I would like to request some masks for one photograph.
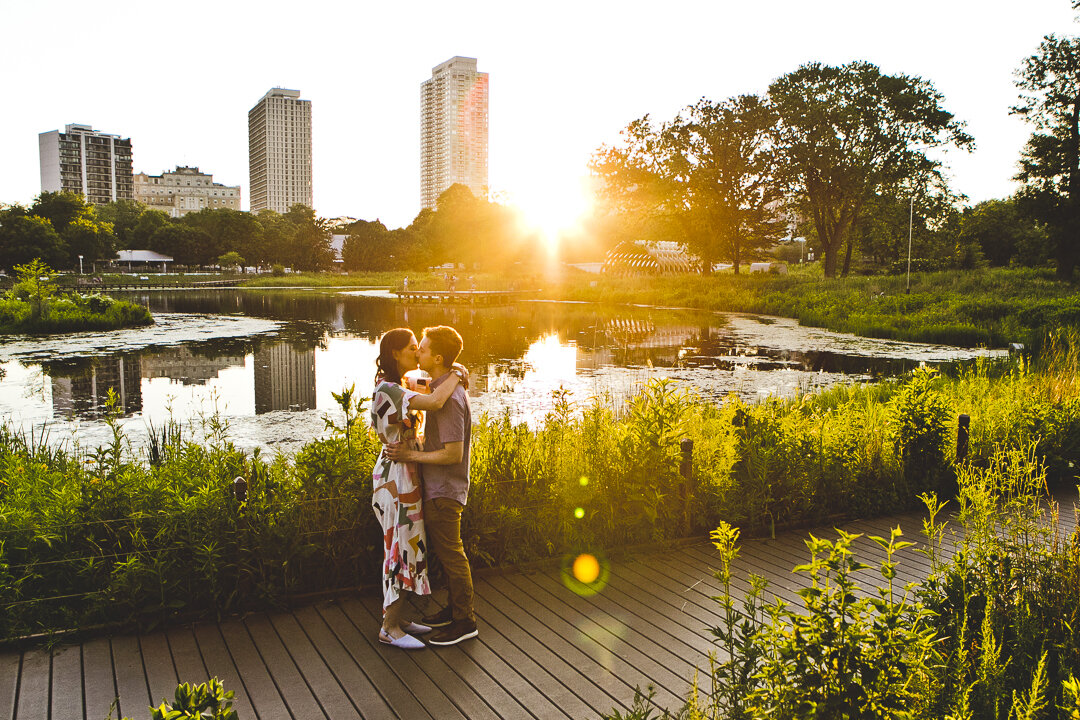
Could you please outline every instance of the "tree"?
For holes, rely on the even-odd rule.
[[[203,230],[185,225],[170,223],[159,228],[150,238],[149,249],[162,254],[173,257],[175,262],[181,265],[192,266],[207,264],[212,260],[209,254],[210,240],[209,235]]]
[[[1025,59],[1017,74],[1017,84],[1021,91],[1020,102],[1012,109],[1031,123],[1035,130],[1022,152],[1017,180],[1024,184],[1018,196],[1024,209],[1046,224],[1051,246],[1057,261],[1057,274],[1064,279],[1071,278],[1080,252],[1080,38],[1061,38],[1051,35],[1044,38],[1037,53]]]
[[[159,229],[172,223],[169,215],[163,211],[155,209],[147,209],[141,213],[129,234],[131,249],[149,249],[151,245],[151,238]]]
[[[18,265],[28,264],[38,257],[50,266],[63,265],[68,256],[66,243],[56,231],[48,219],[32,215],[24,207],[17,205],[0,210],[0,268],[11,271]]]
[[[244,263],[244,258],[238,253],[234,251],[230,251],[220,256],[217,260],[217,264],[223,268],[235,268],[239,267],[242,272]]]
[[[382,270],[395,269],[393,253],[389,240],[389,231],[379,220],[371,221],[359,220],[348,227],[348,236],[344,242],[342,252],[343,264],[347,270]]]
[[[1020,203],[1015,197],[985,201],[964,209],[960,218],[959,235],[963,241],[977,244],[989,264],[993,266],[1006,266],[1010,265],[1039,266],[1046,264],[1051,252],[1045,227],[1041,226],[1021,210]]]
[[[56,231],[62,233],[69,224],[80,218],[97,219],[92,206],[87,203],[81,194],[66,192],[42,192],[36,199],[30,210],[31,214],[48,219]]]
[[[80,254],[87,263],[116,258],[115,244],[116,240],[112,232],[112,226],[108,223],[96,222],[86,217],[80,217],[69,224],[64,230],[62,234],[67,244],[69,262],[76,262]]]
[[[925,149],[953,145],[970,150],[974,141],[941,105],[942,95],[927,81],[907,75],[883,75],[877,67],[863,61],[836,67],[811,62],[773,82],[767,95],[779,117],[775,133],[776,147],[788,186],[803,196],[818,237],[818,247],[824,257],[824,274],[835,278],[840,255],[868,200],[876,194],[909,194],[941,177],[939,162],[926,157]]]
[[[135,228],[141,216],[147,209],[146,204],[133,200],[119,200],[97,206],[97,214],[99,219],[112,225],[118,248],[123,249],[138,249],[146,244],[136,245]]]
[[[677,238],[701,258],[703,270],[707,273],[717,259],[731,260],[737,273],[747,254],[777,238],[783,230],[780,187],[776,179],[775,156],[770,147],[775,115],[759,96],[745,95],[717,103],[703,98],[670,122],[654,128],[647,116],[630,124],[623,134],[626,141],[623,147],[602,149],[594,158],[592,168],[602,178],[607,196],[621,203],[626,211],[641,216],[640,226],[662,227],[668,239]]]
[[[313,209],[297,202],[285,215],[284,219],[293,227],[291,241],[287,242],[287,261],[294,269],[315,271],[331,269],[335,256],[330,244],[331,234],[329,222],[324,218],[317,217]]]

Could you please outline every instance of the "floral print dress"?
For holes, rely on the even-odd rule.
[[[385,608],[398,599],[403,589],[418,594],[430,594],[426,557],[427,550],[422,511],[422,488],[418,469],[414,463],[391,462],[381,449],[374,466],[372,506],[382,528],[384,551],[382,582]],[[383,444],[403,442],[413,449],[417,447],[416,437],[422,417],[418,411],[409,412],[409,400],[417,394],[395,383],[380,381],[374,391],[371,412],[372,424]]]

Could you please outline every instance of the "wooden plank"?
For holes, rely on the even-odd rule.
[[[50,707],[50,671],[51,661],[48,651],[40,648],[34,648],[24,652],[21,670],[15,718],[26,718],[35,719],[48,717]]]
[[[272,679],[293,717],[308,720],[326,716],[325,712],[292,659],[266,616],[260,613],[245,618],[244,623]]]
[[[639,629],[655,641],[664,643],[672,652],[696,654],[700,657],[693,662],[698,663],[714,648],[707,633],[711,624],[685,612],[685,608],[677,604],[680,598],[685,604],[690,600],[684,595],[682,599],[676,594],[668,592],[666,597],[657,596],[652,587],[633,587],[613,572],[610,577],[608,586],[596,597],[596,602],[601,608],[613,603],[640,618]],[[639,563],[637,567],[645,569]]]
[[[319,652],[328,668],[349,697],[355,707],[361,709],[365,720],[389,720],[399,717],[390,708],[373,683],[364,672],[339,639],[328,626],[316,608],[310,606],[296,610],[293,614],[296,620]]]
[[[643,689],[651,683],[657,685],[656,703],[662,707],[674,707],[682,701],[679,695],[690,679],[682,680],[650,659],[618,642],[611,633],[590,619],[581,616],[557,599],[540,590],[534,594],[524,592],[511,581],[512,576],[489,578],[490,585],[512,600],[528,613],[533,614],[539,623],[547,627],[537,631],[549,637],[554,636],[579,649],[588,659],[585,664],[592,666],[586,672],[598,674],[612,673],[626,683],[631,692],[620,697],[620,701],[632,699],[634,687]],[[672,693],[672,685],[677,692]]]
[[[386,663],[378,651],[373,647],[369,637],[361,633],[345,614],[337,603],[317,606],[317,611],[330,630],[357,665],[369,679],[372,685],[384,699],[395,717],[410,718],[432,718],[437,716],[430,714],[414,693],[411,682],[408,686],[390,665]],[[367,714],[367,708],[362,708],[363,713]]]
[[[429,646],[431,653],[421,652],[416,655],[417,662],[429,675],[444,672],[442,665],[454,672],[463,684],[462,697],[467,698],[474,695],[487,706],[475,709],[463,708],[470,717],[482,717],[517,718],[535,714],[524,708],[523,700],[539,706],[549,715],[560,711],[541,695],[512,668],[501,661],[485,644],[488,636],[495,633],[480,617],[478,621],[479,638],[448,647]],[[375,623],[381,623],[382,613],[381,600],[373,596],[361,600],[360,604],[367,610]],[[455,694],[454,686],[443,688]]]
[[[122,636],[112,638],[111,645],[115,684],[119,699],[117,716],[137,718],[149,715],[150,697],[138,638],[134,636]]]
[[[160,631],[140,636],[139,640],[150,693],[151,706],[157,707],[164,701],[170,702],[174,699],[176,688],[178,684],[178,677],[165,633]]]
[[[428,712],[435,718],[464,718],[469,716],[461,710],[461,704],[471,706],[475,705],[475,698],[457,698],[443,687],[452,683],[444,664],[434,676],[429,675],[421,665],[419,656],[428,650],[406,651],[380,644],[377,639],[378,629],[381,623],[377,621],[360,605],[360,601],[354,598],[348,598],[340,601],[339,608],[360,633],[362,637],[374,647],[383,660],[411,690]]]
[[[51,718],[75,718],[83,716],[83,686],[81,645],[56,647],[51,659]]]
[[[223,685],[226,692],[230,691],[234,693],[233,706],[240,718],[258,718],[249,698],[247,690],[234,664],[232,656],[224,641],[217,625],[213,623],[201,623],[193,627],[193,633],[209,677],[217,677]]]
[[[186,683],[197,685],[208,681],[210,677],[205,665],[191,627],[187,626],[177,626],[168,629],[165,633],[171,653],[177,677],[177,684]]]
[[[336,720],[340,718],[361,718],[360,713],[341,685],[318,648],[313,644],[292,614],[286,613],[276,613],[269,618],[286,650],[293,660],[313,694],[327,716]]]
[[[254,644],[243,622],[235,621],[220,624],[221,635],[228,648],[249,700],[259,720],[292,720],[292,715]],[[205,646],[202,651],[206,657]]]
[[[555,636],[519,606],[488,584],[486,580],[479,580],[476,585],[477,611],[506,638],[508,647],[503,650],[503,656],[519,665],[532,662],[548,673],[590,708],[592,712],[574,712],[574,716],[609,713],[612,707],[621,711],[629,708],[619,700],[632,696],[632,688],[611,673],[595,674],[588,672],[592,667],[592,661],[577,648]],[[561,705],[569,711],[575,707],[569,701]],[[561,697],[562,693],[548,697]]]
[[[574,623],[578,630],[609,649],[613,653],[621,654],[638,668],[648,673],[658,687],[664,687],[680,698],[685,697],[695,665],[685,657],[672,652],[663,644],[654,641],[641,631],[634,616],[620,608],[610,613],[601,608],[596,596],[587,598],[578,595],[542,573],[529,573],[507,576],[518,588],[544,601],[549,598],[552,603],[559,602],[577,612],[578,616]],[[574,617],[573,612],[567,612],[567,619]]]
[[[95,720],[109,716],[110,710],[113,718],[118,717],[118,694],[116,690],[111,650],[108,638],[93,638],[82,645],[83,664],[83,691],[86,719]]]
[[[635,646],[655,660],[687,678],[696,669],[701,669],[702,663],[707,661],[708,643],[702,637],[672,623],[661,629],[658,625],[666,621],[661,608],[632,603],[628,597],[626,604],[615,602],[610,593],[603,591],[585,599],[566,589],[560,581],[546,573],[531,573],[527,577],[556,596],[569,598],[572,604],[582,612],[599,611],[623,624],[632,633],[621,638],[624,642],[634,642]]]
[[[15,703],[19,682],[22,657],[21,653],[13,651],[2,651],[0,655],[0,720],[13,720],[15,712]]]

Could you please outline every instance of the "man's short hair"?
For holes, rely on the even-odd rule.
[[[432,355],[441,355],[443,359],[443,365],[448,368],[456,361],[463,347],[463,342],[461,336],[454,328],[447,326],[426,327],[423,331],[423,337],[429,339]]]

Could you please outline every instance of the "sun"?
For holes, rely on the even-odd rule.
[[[583,176],[576,179],[552,176],[533,176],[524,187],[520,187],[510,194],[510,203],[520,211],[525,229],[537,233],[549,251],[554,252],[564,234],[579,229],[583,219],[591,208],[592,198],[587,177]]]

